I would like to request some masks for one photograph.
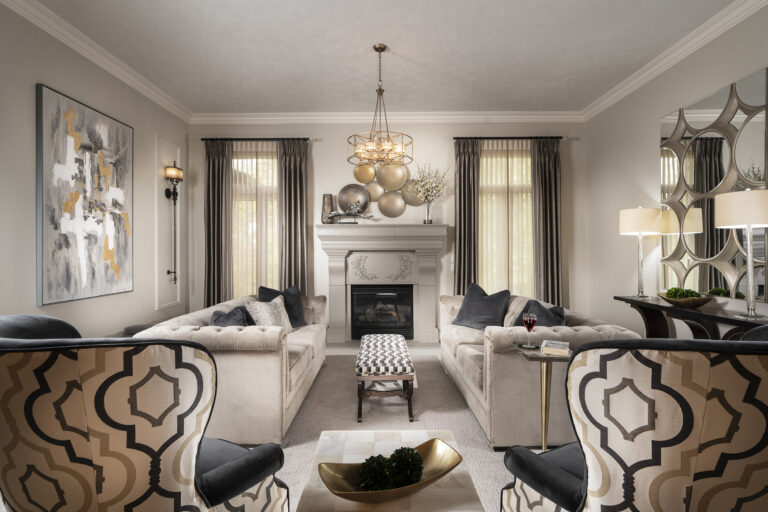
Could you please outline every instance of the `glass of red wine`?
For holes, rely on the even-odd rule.
[[[534,329],[537,319],[536,315],[532,313],[523,313],[523,324],[526,328],[529,333]],[[533,349],[538,348],[529,342],[527,342],[520,347],[527,349]]]

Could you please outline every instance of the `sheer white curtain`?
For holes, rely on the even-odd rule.
[[[509,289],[512,294],[531,297],[535,296],[534,277],[533,203],[531,181],[531,140],[484,140],[480,160],[478,263],[478,283],[489,293]]]
[[[233,288],[234,298],[256,293],[260,285],[274,288],[278,288],[279,272],[278,173],[277,160],[277,141],[233,141],[232,173],[232,248]]]

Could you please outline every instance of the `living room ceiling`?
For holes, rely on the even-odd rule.
[[[40,0],[46,6],[190,110],[197,113],[360,112],[374,109],[377,63],[372,44],[383,41],[392,49],[383,55],[383,79],[388,109],[396,112],[465,111],[580,111],[730,4],[732,0],[590,0],[586,2],[555,0],[484,0],[473,2],[454,0],[392,0],[385,2],[338,0],[310,1],[284,0],[172,0]]]

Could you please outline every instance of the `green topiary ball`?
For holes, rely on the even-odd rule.
[[[394,451],[390,458],[392,480],[395,487],[402,487],[416,483],[421,480],[423,468],[423,460],[421,456],[415,449],[407,447],[403,447]]]
[[[378,455],[367,458],[360,468],[359,473],[361,489],[368,491],[386,490],[393,487],[392,480],[390,461],[382,455]]]

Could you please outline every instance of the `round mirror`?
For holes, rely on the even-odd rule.
[[[716,256],[725,248],[731,230],[715,228],[714,219],[714,198],[703,198],[693,202],[686,211],[682,230],[684,243],[688,252],[700,259],[708,259]]]
[[[713,132],[705,132],[690,141],[684,158],[683,167],[684,178],[689,188],[700,193],[706,193],[716,188],[724,178],[730,164],[730,149],[729,144],[720,134]]]
[[[761,266],[756,266],[754,269],[754,284],[753,288],[755,292],[756,300],[761,301],[765,301],[765,286],[766,282],[765,269],[765,265]],[[739,280],[737,286],[737,298],[746,298],[747,288],[747,278],[745,273]]]
[[[766,229],[753,229],[753,258],[756,263],[765,263],[766,249],[766,236]],[[744,265],[746,261],[746,229],[735,229],[736,236],[736,240],[739,246],[741,253],[734,258],[734,265],[738,268]]]
[[[764,68],[736,82],[736,87],[737,93],[742,102],[752,106],[757,106],[765,104],[766,84],[766,73]]]
[[[748,184],[757,185],[765,185],[765,153],[764,149],[765,143],[765,111],[758,114],[747,122],[740,131],[736,144],[735,160],[740,175]]]
[[[700,129],[705,128],[713,123],[716,119],[718,115],[712,115],[712,111],[719,115],[727,104],[730,92],[730,86],[721,89],[710,96],[696,103],[685,108],[684,113],[688,125],[696,129]]]
[[[679,287],[679,280],[675,272],[672,267],[666,264],[663,264],[663,288],[668,289],[674,287]]]
[[[684,288],[695,290],[702,294],[706,294],[714,288],[719,288],[728,289],[728,283],[723,274],[712,265],[706,263],[702,263],[691,268],[685,278]]]
[[[675,212],[668,208],[662,208],[661,213],[662,217],[661,238],[661,242],[662,258],[667,258],[672,254],[677,246],[679,240],[680,226],[678,218]]]
[[[661,200],[664,201],[673,193],[677,185],[679,178],[679,164],[678,159],[674,152],[666,148],[661,148]]]

